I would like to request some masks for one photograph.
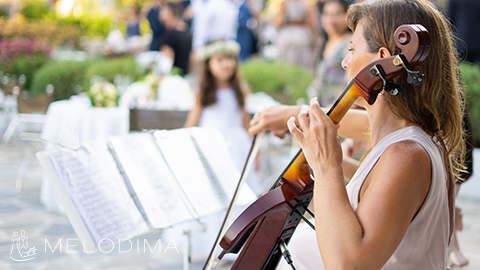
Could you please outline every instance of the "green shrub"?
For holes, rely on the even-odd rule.
[[[461,77],[464,84],[470,116],[470,121],[472,125],[474,141],[475,141],[475,147],[480,147],[480,66],[472,64],[462,64],[460,68],[461,73]]]
[[[25,18],[32,19],[36,19],[43,18],[47,15],[51,14],[52,12],[49,7],[45,1],[31,1],[27,2],[21,13]]]
[[[253,92],[257,92],[262,91],[272,96],[280,102],[294,105],[297,99],[307,97],[306,90],[313,79],[313,76],[311,72],[302,68],[285,63],[264,61],[265,60],[252,60],[241,64],[240,70],[243,77],[251,87]]]
[[[17,56],[14,60],[7,62],[0,62],[0,70],[5,74],[9,73],[9,74],[13,75],[13,74],[17,76],[17,78],[22,74],[26,75],[27,80],[26,81],[24,88],[27,91],[31,89],[32,82],[34,75],[45,63],[49,61],[49,57],[45,55],[38,54],[29,56],[25,55]]]
[[[54,17],[50,18],[60,25],[69,26],[75,26],[81,28],[84,32],[86,36],[91,38],[96,37],[101,37],[106,38],[110,32],[112,23],[112,17],[108,16],[82,15],[84,16],[76,17],[72,16],[62,17],[52,16]]]
[[[85,82],[85,73],[89,63],[88,61],[83,62],[69,61],[53,61],[46,64],[35,73],[31,89],[32,93],[35,94],[43,93],[45,90],[47,85],[51,84],[55,87],[54,94],[54,100],[66,99],[75,94],[75,87],[80,86]]]
[[[83,84],[84,87],[90,87],[90,81],[93,76],[99,76],[107,80],[113,84],[115,75],[120,74],[126,76],[130,76],[133,82],[142,77],[142,75],[133,57],[122,57],[120,58],[109,58],[105,59],[97,60],[91,63],[85,73],[85,80]]]
[[[113,83],[114,77],[118,74],[130,76],[133,81],[138,80],[143,75],[138,72],[138,68],[133,57],[124,57],[122,58],[116,58],[100,59],[92,61],[77,62],[75,61],[53,61],[46,64],[35,73],[31,89],[33,94],[38,94],[44,92],[47,85],[51,84],[55,86],[54,96],[55,100],[66,99],[75,94],[79,86],[81,91],[87,91],[90,87],[90,81],[93,76],[99,76]]]
[[[0,18],[8,19],[9,14],[8,10],[4,7],[0,7]]]
[[[73,43],[78,46],[80,38],[83,34],[84,31],[78,26],[71,24],[60,24],[48,18],[48,17],[40,19],[25,19],[22,15],[10,20],[0,17],[0,40],[22,38],[36,40],[44,42],[53,48],[60,46],[66,43]]]

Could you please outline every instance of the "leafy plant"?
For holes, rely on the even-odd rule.
[[[83,30],[84,34],[88,37],[92,38],[93,37],[99,37],[106,38],[111,30],[112,20],[110,16],[83,15],[79,17],[72,16],[62,17],[57,17],[55,16],[50,19],[63,26],[74,26],[79,28]]]
[[[134,82],[143,76],[142,75],[133,57],[122,57],[120,58],[110,58],[93,61],[88,68],[85,73],[85,80],[83,85],[87,90],[90,85],[90,81],[93,76],[98,76],[103,78],[112,83],[114,79],[115,75],[120,74],[120,75],[129,76]]]
[[[253,60],[241,64],[240,70],[243,77],[251,87],[253,92],[257,92],[262,91],[270,95],[271,95],[282,103],[293,104],[300,98],[307,98],[306,90],[313,79],[313,76],[311,72],[302,68],[285,63],[264,61],[265,60]]]
[[[5,74],[9,73],[7,74],[16,75],[18,79],[18,77],[23,74],[26,76],[26,81],[24,87],[25,90],[30,90],[31,88],[33,78],[35,73],[46,63],[50,60],[48,56],[39,54],[38,55],[26,56],[21,55],[17,57],[13,60],[8,62],[0,62],[0,70]]]
[[[478,65],[465,63],[460,66],[461,77],[463,82],[466,94],[467,102],[469,107],[470,121],[472,125],[473,132],[474,142],[475,147],[480,147],[480,88],[480,66]]]
[[[80,37],[83,35],[83,30],[78,26],[70,24],[64,24],[62,25],[48,18],[31,20],[27,20],[21,15],[16,14],[13,19],[9,20],[0,18],[0,40],[6,39],[21,38],[33,39],[35,40],[42,41],[48,44],[53,48],[57,47],[68,42],[72,42],[78,46]]]
[[[7,19],[9,14],[8,10],[4,7],[0,7],[0,18]]]
[[[49,7],[45,1],[28,1],[22,10],[21,13],[25,18],[32,19],[36,19],[43,18],[47,15],[52,13],[51,9]]]
[[[85,74],[90,62],[86,61],[82,62],[72,61],[53,61],[46,64],[35,73],[32,84],[31,91],[34,94],[43,93],[48,85],[51,84],[54,86],[54,91],[53,95],[55,100],[66,99],[75,94],[77,89],[85,82]]]

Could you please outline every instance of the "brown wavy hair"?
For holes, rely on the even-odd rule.
[[[203,62],[200,72],[200,85],[199,90],[198,101],[203,108],[207,107],[216,103],[217,100],[216,95],[217,86],[214,78],[209,67],[210,57]],[[232,76],[229,80],[229,84],[234,91],[238,104],[241,109],[244,109],[245,105],[245,93],[242,88],[240,82],[240,78],[238,68],[238,60],[235,56],[236,66],[234,72]]]
[[[347,12],[347,24],[354,32],[360,20],[364,23],[364,37],[367,42],[370,52],[375,53],[382,47],[386,47],[394,56],[402,51],[395,45],[393,35],[397,27],[403,24],[422,24],[429,31],[431,48],[429,54],[425,60],[414,68],[425,75],[425,81],[419,86],[413,86],[407,83],[407,74],[402,74],[393,80],[404,85],[406,89],[396,96],[385,95],[388,103],[394,114],[401,118],[419,125],[422,129],[435,135],[443,140],[448,154],[452,161],[454,175],[458,178],[463,168],[464,154],[464,137],[462,123],[462,118],[464,111],[464,95],[460,81],[457,52],[453,44],[454,38],[449,20],[431,4],[425,0],[383,0],[368,4],[362,4],[352,5]]]

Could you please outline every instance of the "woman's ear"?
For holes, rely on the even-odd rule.
[[[384,58],[392,56],[391,52],[385,47],[381,47],[378,52],[379,55],[377,55],[381,58]]]

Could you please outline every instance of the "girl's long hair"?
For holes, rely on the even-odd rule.
[[[398,54],[402,51],[394,43],[393,34],[397,27],[404,24],[422,24],[429,32],[431,49],[426,59],[414,68],[425,75],[425,81],[419,86],[413,86],[407,83],[407,73],[395,77],[394,81],[404,85],[406,89],[396,96],[385,95],[388,103],[393,112],[399,117],[418,125],[423,129],[441,138],[446,146],[447,152],[452,161],[455,176],[458,177],[463,169],[464,154],[464,137],[462,123],[462,118],[464,111],[464,94],[461,86],[458,65],[458,57],[453,42],[454,38],[449,21],[434,7],[427,0],[383,0],[368,4],[351,5],[347,13],[347,23],[354,32],[360,20],[364,23],[364,37],[367,42],[370,52],[377,52],[382,47],[388,48],[393,55]]]
[[[203,62],[200,72],[200,84],[198,97],[198,101],[203,108],[207,107],[216,103],[217,99],[216,94],[217,87],[215,79],[209,67],[210,57]],[[236,66],[234,72],[232,76],[229,80],[229,85],[234,91],[238,104],[241,109],[244,109],[245,105],[245,93],[242,89],[240,84],[240,80],[238,68],[238,59],[236,59]]]

